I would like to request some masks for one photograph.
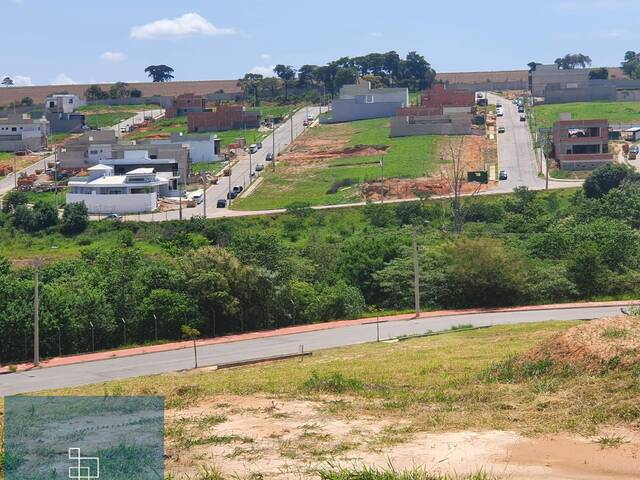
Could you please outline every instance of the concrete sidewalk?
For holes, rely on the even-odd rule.
[[[197,346],[204,346],[236,342],[254,339],[274,337],[366,324],[377,322],[376,317],[368,317],[352,320],[343,320],[287,327],[273,330],[252,332],[197,340]],[[155,345],[135,347],[131,348],[57,357],[41,361],[39,368],[53,367],[153,353],[190,348],[194,345],[191,341],[180,341]],[[448,316],[508,312],[537,311],[565,309],[592,308],[605,307],[621,307],[633,305],[640,305],[640,301],[611,301],[607,302],[590,302],[513,307],[482,309],[443,310],[426,312],[419,315],[422,319]],[[33,363],[29,362],[15,365],[0,367],[0,374],[6,374],[15,372],[26,371],[36,368]],[[380,317],[378,321],[383,322],[403,321],[415,318],[414,313],[385,316]]]

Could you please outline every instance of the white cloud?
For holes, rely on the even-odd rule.
[[[380,32],[371,32],[370,35],[372,37],[378,38],[383,36],[384,35]]]
[[[267,53],[262,53],[260,56],[260,58],[264,60],[268,60],[272,58],[272,55]]]
[[[172,19],[162,19],[144,25],[133,27],[130,34],[131,38],[144,39],[181,38],[197,35],[217,36],[220,35],[231,35],[236,33],[235,29],[231,28],[218,28],[203,17],[196,13],[187,13],[179,17]]]
[[[269,77],[274,76],[273,68],[274,70],[275,66],[275,64],[270,66],[255,66],[248,72],[250,73],[263,75],[265,77]]]
[[[52,80],[52,84],[55,85],[69,85],[77,83],[70,77],[64,73],[60,73]]]
[[[0,79],[4,79],[5,77],[9,77],[13,80],[14,84],[14,86],[32,86],[34,85],[31,78],[32,77],[19,75],[4,74],[0,74]]]
[[[103,60],[111,62],[121,62],[127,59],[126,55],[122,52],[117,52],[107,51],[102,54],[101,54],[100,58]]]

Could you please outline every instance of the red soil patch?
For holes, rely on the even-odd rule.
[[[578,367],[589,372],[597,372],[606,367],[625,368],[630,368],[640,364],[640,317],[628,316],[622,316],[592,321],[572,328],[555,336],[540,346],[535,348],[523,357],[523,361],[531,361],[552,360],[554,367],[571,366]]]

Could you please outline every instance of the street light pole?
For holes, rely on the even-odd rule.
[[[155,339],[157,342],[158,338],[158,333],[157,322],[157,318],[155,314],[155,313],[153,314],[154,320],[154,327]]]
[[[33,359],[34,366],[39,366],[40,361],[39,340],[39,265],[39,258],[36,258],[34,262],[35,274],[34,297],[34,301],[33,305],[34,311],[34,361]]]
[[[202,172],[201,176],[203,184],[203,216],[206,220],[207,216],[206,198],[207,192],[207,188],[208,184],[207,179],[206,172]]]
[[[252,182],[252,156],[251,149],[249,149],[249,182],[250,186]]]
[[[275,173],[276,166],[276,162],[275,141],[275,117],[273,117],[272,120],[272,164],[273,170]]]
[[[381,157],[380,163],[381,169],[381,204],[385,203],[384,202],[384,157]]]

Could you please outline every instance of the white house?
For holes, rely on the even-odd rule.
[[[208,163],[221,161],[224,159],[221,153],[221,139],[214,135],[209,136],[205,135],[185,135],[181,132],[173,132],[170,139],[150,140],[149,143],[154,145],[167,144],[179,144],[189,149],[189,155],[192,163]]]
[[[45,106],[48,112],[61,113],[71,113],[81,106],[85,105],[87,103],[77,95],[69,94],[54,94],[47,97],[45,101]]]
[[[0,118],[0,151],[5,151],[14,152],[22,150],[27,150],[38,151],[47,146],[47,136],[49,133],[49,123],[45,118],[33,119],[27,114],[12,114],[10,113],[7,118]]]
[[[88,169],[90,175],[83,177],[73,177],[68,181],[69,192],[66,196],[66,203],[85,203],[89,213],[129,213],[150,212],[156,210],[158,198],[170,195],[175,187],[175,180],[159,174],[152,168],[137,168],[122,175],[113,175],[113,167],[107,165],[99,164]]]

